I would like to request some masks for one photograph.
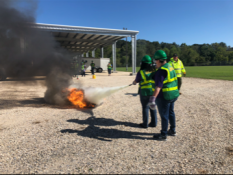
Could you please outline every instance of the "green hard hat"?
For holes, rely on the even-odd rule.
[[[166,60],[167,58],[167,57],[166,53],[162,50],[159,50],[155,52],[154,57],[155,60]]]
[[[148,55],[146,55],[142,58],[141,62],[147,63],[148,64],[152,64],[152,60],[150,56]]]

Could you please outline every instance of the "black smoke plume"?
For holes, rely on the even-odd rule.
[[[30,27],[31,24],[35,23],[36,1],[27,1],[5,0],[0,0],[0,79],[4,79],[4,77],[14,77],[19,78],[46,75],[46,80],[47,90],[45,93],[45,100],[50,103],[57,104],[61,104],[65,103],[64,97],[62,97],[61,91],[69,86],[72,79],[71,62],[72,58],[67,51],[63,50],[55,40],[53,36],[49,33]]]

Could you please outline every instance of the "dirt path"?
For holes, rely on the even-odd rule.
[[[33,83],[29,81],[25,84],[19,81],[11,80],[0,82],[0,173],[107,173],[218,173],[233,174],[233,168],[233,81],[209,80],[190,78],[184,78],[181,92],[183,93],[175,104],[175,109],[177,121],[177,137],[168,137],[167,142],[160,142],[152,139],[153,133],[159,133],[161,128],[160,116],[158,114],[158,126],[154,128],[142,129],[137,126],[142,122],[141,106],[137,92],[138,86],[131,86],[119,91],[105,99],[104,103],[99,107],[92,109],[79,110],[68,107],[62,107],[46,104],[43,99],[45,90],[43,77]],[[90,74],[83,78],[73,79],[74,83],[81,83],[85,86],[104,87],[112,87],[130,84],[136,78],[124,72],[117,72],[108,77],[106,73],[96,74],[96,80],[92,79]]]

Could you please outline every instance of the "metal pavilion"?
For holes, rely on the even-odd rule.
[[[132,45],[132,73],[135,74],[136,72],[136,36],[140,31],[124,30],[97,28],[86,27],[72,26],[59,25],[49,24],[44,24],[39,23],[31,25],[33,27],[45,31],[51,32],[55,39],[60,43],[62,47],[72,52],[79,57],[83,57],[83,53],[87,53],[86,55],[88,58],[88,52],[92,50],[92,57],[95,57],[95,48],[101,48],[101,57],[104,58],[104,50],[103,46],[112,45],[113,68],[113,71],[116,71],[116,42],[121,39],[127,37],[131,37]]]

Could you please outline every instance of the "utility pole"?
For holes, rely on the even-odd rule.
[[[126,38],[126,71],[128,71],[128,47],[127,44],[128,46],[127,41],[127,36]],[[123,28],[123,30],[127,30],[127,28]]]

